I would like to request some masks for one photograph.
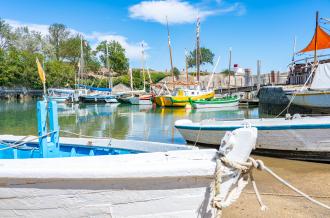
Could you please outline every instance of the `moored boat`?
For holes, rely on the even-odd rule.
[[[59,103],[63,103],[69,101],[72,97],[74,94],[74,90],[72,89],[68,89],[52,88],[48,88],[47,93],[48,91],[48,93],[47,97],[49,101],[55,101]]]
[[[191,100],[190,103],[194,109],[211,108],[220,108],[233,107],[238,106],[239,102],[239,97],[235,96],[224,96],[226,97],[218,98],[214,98],[206,100]]]
[[[330,162],[330,137],[329,133],[330,127],[330,116],[312,117],[303,117],[296,115],[291,118],[273,118],[247,119],[230,121],[212,120],[203,120],[200,122],[193,122],[190,120],[180,120],[176,121],[175,126],[183,137],[188,143],[195,143],[208,146],[216,146],[224,135],[226,131],[230,131],[248,125],[258,128],[258,139],[255,153],[263,154],[271,156],[283,157],[292,159],[296,159],[318,161]]]
[[[34,138],[18,136],[0,135],[1,150],[0,155],[0,175],[1,189],[0,196],[3,200],[0,206],[0,217],[7,217],[20,215],[31,217],[43,217],[51,215],[61,217],[101,216],[118,217],[214,217],[216,210],[211,203],[217,197],[218,202],[228,206],[238,197],[236,187],[240,186],[244,179],[241,175],[241,170],[225,165],[219,169],[223,171],[218,182],[222,181],[218,190],[219,194],[214,194],[214,175],[217,168],[216,159],[220,157],[218,151],[214,149],[195,149],[182,145],[127,140],[79,138],[59,138],[59,131],[56,107],[56,103],[50,101],[49,106],[50,132],[47,134],[46,121],[46,102],[38,102],[38,129],[39,137]],[[242,128],[227,134],[220,147],[220,153],[229,161],[240,163],[247,161],[250,154],[255,145],[258,131],[254,128]]]
[[[330,107],[330,59],[320,60],[321,57],[325,57],[329,55],[322,55],[318,56],[317,53],[318,50],[326,49],[330,49],[330,36],[319,24],[318,11],[316,17],[316,23],[315,32],[311,42],[307,45],[308,46],[297,53],[314,52],[314,60],[312,64],[307,62],[309,58],[293,61],[292,66],[293,64],[292,70],[299,61],[306,61],[305,65],[304,70],[309,73],[308,77],[305,83],[303,88],[298,91],[288,92],[287,95],[290,101],[293,104],[309,108],[319,108],[323,109],[325,108],[329,109]]]
[[[173,107],[183,107],[190,103],[190,100],[194,100],[209,99],[213,98],[215,94],[213,90],[207,91],[209,90],[201,90],[198,88],[196,89],[178,89],[174,91],[173,95],[155,96],[155,101],[158,106]]]

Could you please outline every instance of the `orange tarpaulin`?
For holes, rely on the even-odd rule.
[[[313,51],[315,50],[315,40],[317,41],[316,46],[316,50],[318,50],[330,48],[330,35],[329,35],[319,26],[317,26],[317,32],[314,34],[313,38],[307,47],[299,52],[299,53]],[[316,40],[316,36],[317,34],[317,38]]]

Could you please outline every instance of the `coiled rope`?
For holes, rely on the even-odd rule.
[[[266,210],[267,206],[263,202],[260,194],[257,187],[253,174],[253,168],[263,171],[265,171],[271,175],[280,182],[288,187],[300,195],[313,203],[329,210],[330,210],[330,206],[318,201],[305,193],[301,191],[282,178],[271,170],[271,169],[264,165],[263,161],[254,159],[250,157],[247,162],[243,163],[239,163],[232,161],[228,159],[222,154],[216,160],[215,184],[214,198],[213,199],[212,205],[216,210],[216,218],[221,218],[222,213],[222,209],[230,205],[225,203],[221,201],[220,197],[220,193],[222,178],[221,179],[223,166],[230,167],[228,168],[236,169],[241,171],[241,176],[248,176],[252,182],[253,188],[262,211]],[[239,196],[241,192],[244,187],[242,187],[237,194]]]

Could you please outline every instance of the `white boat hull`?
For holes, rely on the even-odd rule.
[[[313,108],[330,108],[330,93],[329,91],[325,92],[319,91],[304,91],[306,92],[297,93],[292,102],[293,104],[306,107]],[[294,94],[291,94],[287,96],[289,97],[287,98],[292,99],[293,95]]]
[[[197,109],[212,108],[230,108],[230,107],[234,108],[238,106],[239,102],[238,101],[236,102],[225,103],[217,104],[204,104],[194,103],[194,104],[193,108]]]
[[[177,154],[169,152],[168,157],[161,153],[151,154],[131,155],[115,158],[107,156],[102,157],[74,158],[66,158],[43,161],[27,160],[15,161],[20,163],[16,164],[11,161],[0,160],[3,167],[0,172],[1,178],[0,199],[0,217],[14,217],[18,216],[31,217],[153,217],[212,217],[203,215],[213,214],[210,204],[212,197],[210,193],[215,165],[212,159],[215,155],[215,150],[195,152],[199,156],[193,155],[189,152],[176,158]],[[193,156],[200,161],[192,160]],[[6,174],[11,178],[3,178]]]
[[[258,137],[256,147],[257,149],[255,153],[266,154],[272,156],[284,157],[289,158],[330,162],[330,121],[329,117],[325,118],[319,118],[321,123],[316,122],[316,123],[306,121],[305,127],[300,126],[296,123],[293,122],[289,128],[276,127],[276,125],[272,126],[272,122],[268,122],[266,126],[260,126],[256,123],[251,123],[251,125],[258,128]],[[190,144],[195,144],[218,147],[221,140],[227,130],[222,127],[226,127],[226,121],[204,121],[201,126],[200,123],[193,123],[188,120],[181,120],[176,123],[176,127],[185,140]],[[246,125],[247,121],[231,121],[231,126],[235,123],[241,123],[242,125]],[[303,117],[300,123],[304,124],[304,119]],[[293,120],[288,120],[286,125]],[[280,122],[285,120],[280,118]],[[320,124],[320,128],[316,126]],[[263,118],[259,120],[262,122]],[[239,127],[235,126],[234,129]],[[267,126],[270,127],[268,130]]]
[[[217,150],[213,149],[196,150],[178,150],[163,152],[102,156],[55,158],[18,159],[0,159],[0,217],[90,217],[160,217],[187,218],[198,217],[209,218],[214,217],[215,211],[211,203],[214,196],[213,189],[216,164]],[[227,135],[228,144],[224,142],[221,147],[228,160],[239,162],[246,161],[254,147],[258,131],[254,128],[244,128]],[[240,170],[223,167],[226,171],[220,187],[220,199],[226,200],[229,192],[240,179]],[[158,149],[182,149],[182,146],[167,144],[146,142],[145,147],[143,142],[131,141],[132,148],[140,146],[145,149],[157,149],[156,143],[160,145]],[[112,146],[119,146],[123,141],[127,145],[127,141],[114,140]],[[75,143],[85,143],[90,139],[76,139]],[[93,144],[97,144],[108,140],[93,140]],[[71,139],[67,138],[60,143],[67,142]],[[0,136],[4,139],[9,137]]]

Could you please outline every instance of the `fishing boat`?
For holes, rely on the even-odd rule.
[[[72,89],[66,89],[52,88],[48,88],[47,91],[47,97],[49,101],[55,101],[59,103],[63,103],[69,101],[72,96],[74,95],[74,90]]]
[[[234,107],[238,106],[240,97],[234,96],[224,96],[226,97],[218,98],[214,98],[207,100],[190,100],[190,103],[194,109],[211,108],[223,108]]]
[[[173,92],[171,94],[169,90],[164,83],[166,89],[169,93],[168,95],[162,95],[154,97],[154,101],[158,106],[165,107],[184,107],[192,101],[201,100],[206,100],[211,99],[215,96],[214,90],[211,90],[207,87],[205,90],[201,89],[199,80],[200,76],[200,52],[197,52],[196,59],[196,66],[197,84],[192,88],[175,88],[174,73],[172,58],[172,51],[170,41],[170,34],[169,29],[167,23],[168,39],[168,45],[169,49],[172,77]],[[198,17],[196,27],[197,25],[196,32],[196,51],[200,51],[199,40],[200,42],[200,20]],[[187,83],[187,87],[188,85],[187,57],[186,58],[186,65]],[[218,60],[216,66],[219,64],[219,58]]]
[[[59,138],[59,131],[56,108],[56,103],[40,101],[37,106],[38,116],[38,137],[0,135],[0,163],[1,167],[0,172],[1,192],[0,217],[24,216],[33,217],[44,217],[48,216],[65,217],[105,216],[110,217],[214,217],[216,212],[211,203],[214,199],[227,206],[237,198],[237,187],[241,187],[244,178],[240,176],[240,170],[224,165],[221,168],[217,167],[216,160],[220,156],[216,149],[195,149],[182,145],[126,140],[82,138]],[[220,147],[220,153],[229,161],[241,163],[246,161],[255,145],[257,134],[256,128],[242,128],[227,134]],[[214,193],[215,170],[221,170],[221,186],[217,190],[219,194]],[[49,117],[49,133],[46,127],[46,114],[47,108]]]
[[[227,131],[231,131],[244,126],[252,126],[258,128],[258,139],[255,153],[279,157],[283,157],[292,159],[330,162],[330,137],[329,133],[330,129],[330,116],[312,117],[303,117],[299,115],[294,115],[293,117],[281,118],[242,119],[242,120],[225,121],[217,120],[203,120],[199,122],[193,122],[187,119],[179,120],[174,123],[176,128],[188,143],[198,144],[208,146],[216,146]]]
[[[309,76],[303,88],[297,91],[286,92],[286,94],[292,104],[293,104],[309,108],[330,108],[330,60],[318,60],[322,57],[325,57],[326,55],[317,56],[317,50],[330,49],[330,36],[319,24],[318,11],[316,17],[316,23],[315,32],[313,37],[311,41],[306,48],[298,52],[299,53],[314,52],[314,63],[306,63],[306,66],[309,68],[310,72]],[[302,60],[297,60],[292,63],[292,65],[298,64],[297,63]],[[301,59],[305,61],[307,59]]]

